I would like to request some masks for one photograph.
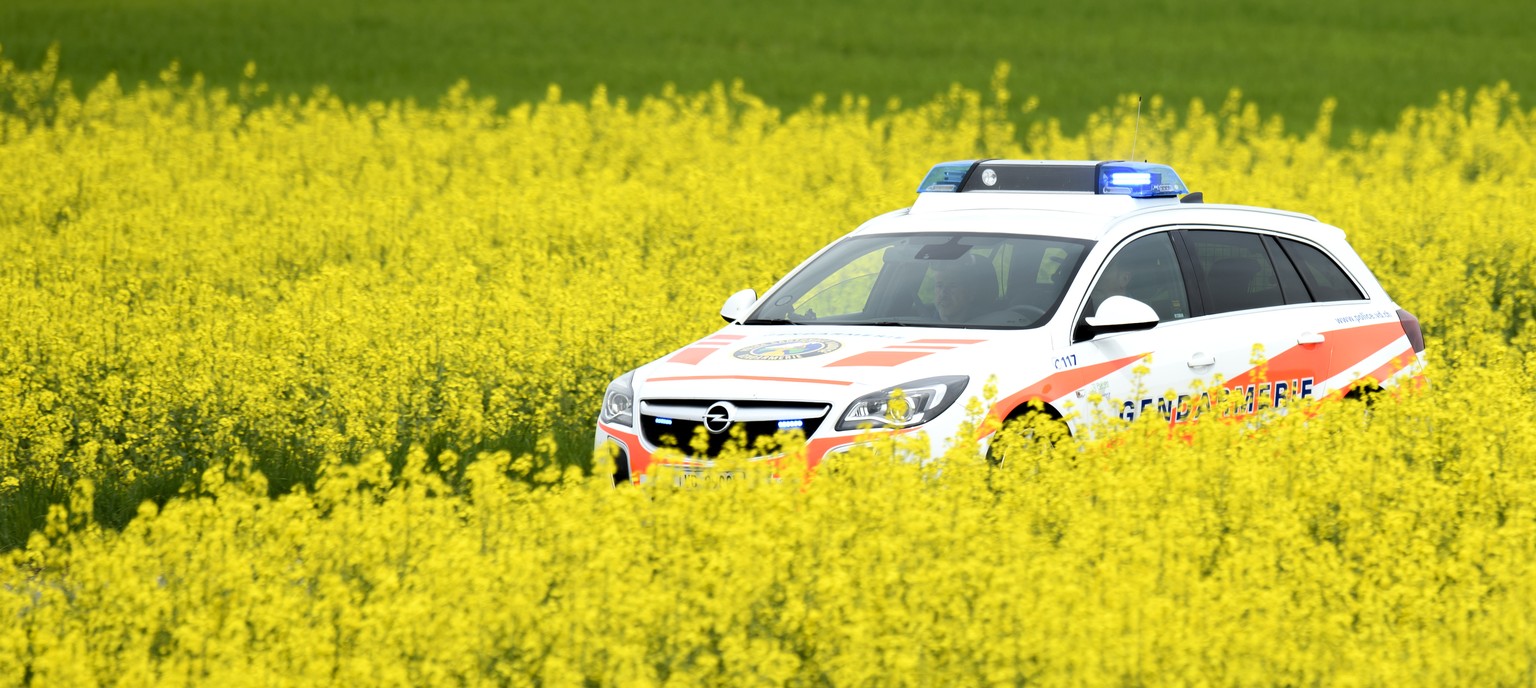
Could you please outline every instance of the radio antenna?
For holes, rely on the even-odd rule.
[[[1137,107],[1135,120],[1133,126],[1133,139],[1131,147],[1131,152],[1128,160],[1135,161],[1135,151],[1137,140],[1137,135],[1139,132],[1139,125],[1140,113],[1142,102],[1142,97],[1138,95]]]

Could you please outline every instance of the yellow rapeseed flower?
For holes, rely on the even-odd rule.
[[[1430,384],[1368,405],[1295,402],[1234,424],[1215,411],[1174,432],[1152,418],[1121,422],[1114,401],[1092,392],[1070,410],[1086,423],[1113,427],[1088,441],[1023,439],[995,466],[965,436],[939,457],[917,436],[877,437],[809,472],[792,433],[775,468],[723,461],[741,475],[620,487],[566,464],[585,453],[598,398],[614,375],[712,331],[721,298],[741,287],[765,288],[803,257],[872,215],[910,203],[913,184],[934,161],[977,157],[1116,158],[1136,122],[1129,98],[1091,117],[1077,136],[1046,120],[1015,132],[1002,66],[991,95],[956,87],[929,103],[878,112],[856,95],[781,113],[735,84],[632,101],[551,91],[543,101],[502,107],[458,84],[438,103],[345,103],[325,92],[262,103],[259,83],[229,94],[168,68],[159,83],[127,90],[110,78],[80,98],[55,86],[56,53],[35,73],[1,62],[0,172],[0,501],[68,494],[0,565],[0,684],[284,684],[1277,684],[1504,685],[1530,681],[1536,613],[1536,261],[1536,117],[1506,85],[1453,94],[1404,114],[1395,130],[1332,136],[1324,103],[1315,132],[1294,137],[1238,95],[1178,112],[1155,97],[1142,113],[1138,153],[1173,164],[1207,199],[1303,210],[1342,227],[1389,291],[1425,324]],[[164,503],[113,504],[102,495],[155,487],[187,488]],[[117,508],[120,531],[96,520]]]

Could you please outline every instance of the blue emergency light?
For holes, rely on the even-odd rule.
[[[925,177],[918,189],[918,193],[931,192],[951,192],[960,190],[960,185],[979,161],[973,160],[946,162],[935,165]]]
[[[1137,198],[1171,197],[1187,194],[1189,190],[1173,169],[1167,165],[1130,162],[1105,162],[1098,166],[1099,183],[1097,193],[1102,194],[1128,195]]]
[[[918,188],[918,193],[996,191],[1097,194],[1102,195],[1122,195],[1137,198],[1177,197],[1188,193],[1188,188],[1170,166],[1160,164],[1124,161],[1090,162],[1024,161],[1014,160],[967,160],[940,163],[931,168]]]

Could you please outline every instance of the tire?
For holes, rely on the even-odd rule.
[[[1003,424],[988,447],[987,460],[994,465],[1002,465],[1009,454],[1018,451],[1032,454],[1049,453],[1057,443],[1071,436],[1070,429],[1055,411],[1047,406],[1043,409],[1024,407],[1014,411]]]

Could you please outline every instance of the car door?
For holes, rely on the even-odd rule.
[[[1080,307],[1079,324],[1109,295],[1129,296],[1154,308],[1159,322],[1147,330],[1086,336],[1079,326],[1065,360],[1077,366],[1094,365],[1109,371],[1079,397],[1096,392],[1105,400],[1100,410],[1129,421],[1153,411],[1172,421],[1183,421],[1214,406],[1220,415],[1247,414],[1296,396],[1317,397],[1325,393],[1336,347],[1348,340],[1338,324],[1360,309],[1363,293],[1340,267],[1319,248],[1301,240],[1241,227],[1182,227],[1133,238],[1110,256]]]
[[[1092,375],[1095,381],[1075,394],[1078,405],[1098,398],[1096,411],[1130,421],[1152,411],[1171,419],[1187,419],[1193,383],[1214,370],[1216,357],[1211,347],[1225,326],[1200,319],[1192,301],[1189,267],[1177,252],[1174,232],[1165,230],[1134,237],[1117,248],[1103,265],[1078,308],[1071,343],[1057,365],[1083,369],[1097,368]],[[1157,325],[1139,331],[1094,334],[1085,327],[1085,322],[1109,296],[1127,296],[1150,306],[1158,316]]]
[[[1185,228],[1176,236],[1186,250],[1199,293],[1201,319],[1210,322],[1213,335],[1209,352],[1214,358],[1212,371],[1223,375],[1221,385],[1233,392],[1223,413],[1251,413],[1291,397],[1320,395],[1319,384],[1329,366],[1333,344],[1326,335],[1330,328],[1328,308],[1318,308],[1305,282],[1276,236],[1254,230],[1233,227]]]
[[[1324,340],[1316,347],[1326,353],[1326,358],[1317,360],[1309,370],[1315,379],[1310,397],[1347,392],[1348,384],[1373,373],[1389,375],[1394,364],[1407,361],[1383,359],[1383,354],[1406,353],[1411,359],[1411,343],[1401,342],[1408,349],[1394,348],[1393,343],[1406,336],[1396,311],[1371,302],[1358,282],[1326,250],[1299,237],[1267,236],[1276,265],[1288,267],[1296,271],[1300,283],[1298,301],[1304,298],[1307,305],[1301,309],[1308,315],[1302,337]],[[1382,365],[1387,370],[1373,370]]]

